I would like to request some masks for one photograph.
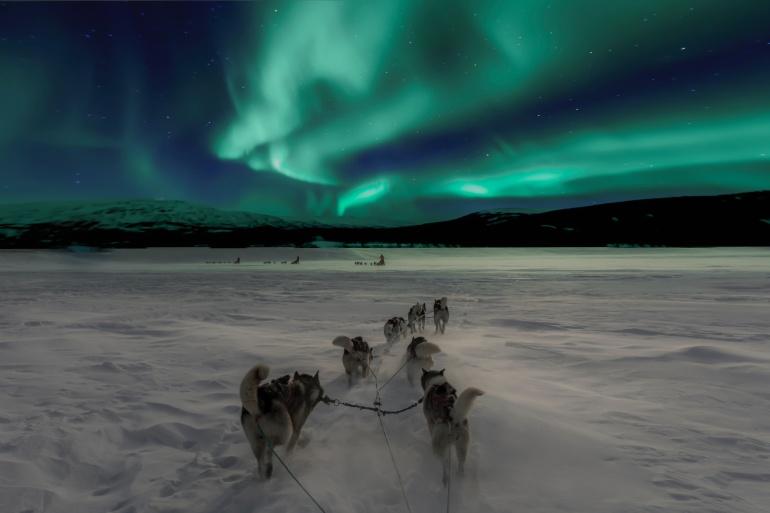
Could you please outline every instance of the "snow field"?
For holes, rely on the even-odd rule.
[[[397,343],[384,355],[383,323],[418,300],[428,303],[446,294],[451,316],[445,336],[434,335],[430,318],[426,337],[444,350],[433,358],[458,390],[474,385],[486,391],[469,414],[472,442],[465,479],[453,478],[452,511],[512,512],[763,512],[770,501],[770,350],[770,267],[765,250],[409,250],[387,250],[388,269],[355,269],[352,260],[379,256],[380,250],[302,250],[270,248],[236,251],[247,266],[203,266],[225,250],[152,250],[75,256],[48,252],[0,252],[0,512],[310,512],[316,509],[279,465],[269,483],[256,479],[256,464],[239,425],[238,385],[244,373],[257,361],[270,365],[272,378],[295,370],[319,373],[327,395],[370,405],[375,393],[371,380],[348,390],[339,349],[330,344],[335,335],[364,336],[375,348],[381,381],[398,369],[407,341]],[[397,482],[375,414],[320,404],[308,419],[299,448],[286,461],[328,512],[405,512]],[[445,492],[420,408],[384,419],[414,513],[445,511]],[[401,408],[421,396],[401,372],[382,392],[384,408]],[[270,256],[302,254],[302,266],[260,266]]]

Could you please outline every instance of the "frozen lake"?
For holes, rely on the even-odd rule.
[[[375,345],[380,376],[398,370],[405,342],[384,353],[383,323],[391,316],[405,316],[411,304],[447,295],[451,316],[445,336],[426,334],[444,350],[435,359],[456,387],[475,386],[486,391],[469,415],[473,439],[465,478],[453,480],[451,503],[453,512],[766,512],[770,499],[770,250],[761,248],[679,249],[326,249],[256,248],[235,250],[196,248],[113,251],[81,254],[43,251],[0,251],[0,512],[307,512],[318,511],[279,465],[271,482],[256,480],[256,464],[240,429],[237,387],[244,373],[257,361],[270,365],[273,378],[296,370],[319,373],[328,395],[370,405],[375,392],[372,382],[347,389],[335,335],[361,335]],[[307,421],[301,446],[287,462],[329,513],[406,512],[376,416],[368,413],[320,404]],[[446,496],[420,408],[385,420],[413,512],[444,512]],[[385,407],[401,407],[421,396],[400,374],[383,392]],[[387,267],[355,266],[353,260],[373,260],[384,252]],[[301,265],[263,263],[298,257]],[[205,264],[240,257],[242,264]]]

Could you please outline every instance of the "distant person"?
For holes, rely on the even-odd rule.
[[[381,254],[378,261],[375,265],[379,265],[384,266],[385,264],[384,255]]]
[[[295,260],[290,263],[292,264],[299,264],[300,260],[299,256],[297,256]]]
[[[237,257],[235,261],[234,260],[234,264],[240,264],[240,257]]]

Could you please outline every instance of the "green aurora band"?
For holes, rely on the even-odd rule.
[[[770,188],[770,3],[753,0],[616,0],[491,0],[467,1],[347,0],[234,3],[58,3],[6,3],[0,10],[0,202],[166,198],[306,220],[351,223],[404,224],[449,218],[485,208],[550,209],[617,200],[687,194],[717,194]]]
[[[713,38],[750,16],[751,6],[709,2],[648,1],[644,2],[504,1],[429,3],[390,0],[362,2],[303,2],[259,4],[250,23],[261,28],[226,70],[226,80],[236,115],[214,139],[213,148],[219,158],[242,161],[256,171],[278,173],[293,180],[319,185],[334,197],[336,215],[368,211],[381,214],[423,198],[513,198],[597,195],[638,191],[642,194],[683,190],[718,192],[770,188],[770,100],[767,69],[748,76],[726,76],[721,82],[696,88],[684,83],[652,95],[623,91],[601,103],[571,100],[572,91],[590,91],[593,84],[611,84],[614,77],[639,63],[686,60],[695,52],[707,52]],[[398,148],[422,137],[480,126],[502,109],[513,114],[531,113],[532,126],[501,126],[484,142],[461,155],[415,162],[394,160],[392,167],[352,173],[348,164],[359,154],[379,148]],[[566,98],[558,123],[539,122],[538,105]]]

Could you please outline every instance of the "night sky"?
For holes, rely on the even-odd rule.
[[[150,198],[178,199],[219,207],[302,219],[344,222],[407,223],[448,218],[483,209],[541,210],[636,198],[770,189],[770,1],[543,0],[432,2],[366,0],[346,2],[174,3],[0,3],[0,202]]]

